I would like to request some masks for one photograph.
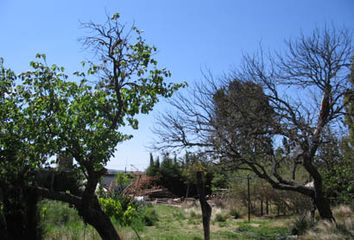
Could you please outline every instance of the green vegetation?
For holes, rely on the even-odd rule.
[[[41,202],[39,206],[40,208],[40,215],[41,229],[43,234],[43,238],[48,240],[71,239],[69,240],[92,239],[101,239],[95,230],[95,229],[90,226],[85,224],[80,217],[75,209],[66,204],[60,202],[54,201],[46,201]]]
[[[177,156],[172,157],[166,153],[162,153],[162,159],[161,164],[158,156],[155,161],[151,153],[150,156],[150,164],[146,170],[146,174],[150,176],[157,176],[156,184],[165,187],[174,194],[178,196],[185,197],[192,197],[197,196],[196,181],[196,172],[200,170],[204,172],[205,184],[206,192],[207,194],[211,193],[211,188],[214,187],[214,188],[220,185],[223,178],[223,176],[218,175],[218,179],[216,177],[214,183],[211,182],[214,177],[213,175],[215,172],[210,164],[203,162],[200,157],[196,154],[191,154],[187,152],[184,156],[177,158]],[[225,184],[225,180],[223,183]]]
[[[23,239],[29,236],[37,237],[36,216],[38,197],[65,202],[75,207],[86,223],[92,225],[104,239],[120,239],[110,220],[100,207],[96,192],[96,188],[101,178],[106,172],[105,166],[114,153],[118,144],[133,137],[121,131],[121,127],[128,126],[138,130],[137,114],[148,114],[161,97],[171,97],[174,92],[183,85],[166,83],[165,79],[171,75],[167,69],[159,67],[154,55],[158,49],[146,43],[142,36],[142,32],[135,26],[127,27],[121,24],[119,14],[115,14],[100,25],[92,22],[82,24],[89,34],[81,40],[84,46],[95,53],[95,61],[82,62],[83,68],[69,76],[63,67],[48,63],[45,54],[36,54],[36,61],[30,62],[31,69],[17,75],[0,60],[0,193],[5,221],[0,221],[0,230],[10,239]],[[67,169],[53,169],[53,163],[59,163],[60,156],[64,156],[72,160]],[[124,213],[125,221],[129,222],[135,210],[130,207]],[[79,176],[70,184],[55,184],[64,182],[69,176]],[[120,178],[121,184],[127,179]]]
[[[172,239],[179,240],[186,240],[203,239],[203,234],[201,216],[198,209],[183,208],[164,205],[155,205],[151,207],[144,208],[145,215],[150,217],[149,222],[153,218],[154,223],[152,227],[147,223],[139,231],[139,236],[145,240],[168,240]],[[41,217],[42,227],[44,234],[44,239],[66,239],[70,240],[79,239],[89,239],[91,240],[100,239],[99,236],[92,227],[84,224],[74,209],[65,204],[59,202],[45,201],[41,203]],[[213,221],[211,227],[211,239],[256,239],[271,240],[287,235],[288,231],[287,224],[288,220],[280,219],[257,219],[249,223],[243,219],[235,220],[225,212],[215,214],[214,218],[217,219],[217,216],[222,216],[222,222]],[[121,226],[118,222],[113,219],[114,224],[121,233],[124,239],[139,239],[131,228]]]
[[[150,164],[146,172],[156,188],[147,190],[144,194],[167,192],[166,196],[175,195],[182,199],[170,199],[169,204],[178,203],[183,199],[198,198],[199,202],[190,207],[166,205],[149,205],[133,201],[134,195],[124,191],[134,181],[134,174],[121,173],[116,175],[114,189],[96,189],[107,171],[106,164],[115,153],[117,145],[133,137],[121,129],[128,126],[137,130],[139,126],[137,115],[150,113],[161,97],[169,98],[185,84],[165,83],[171,74],[167,69],[159,66],[155,56],[158,50],[142,37],[142,31],[135,27],[122,25],[119,14],[115,14],[102,24],[90,22],[82,24],[88,35],[82,39],[83,45],[96,54],[92,61],[82,62],[82,69],[68,76],[64,68],[47,62],[46,54],[37,54],[28,71],[17,74],[0,59],[0,236],[6,240],[44,237],[48,239],[91,239],[120,240],[120,231],[124,239],[210,239],[281,239],[290,233],[300,235],[302,239],[310,239],[315,236],[325,239],[354,239],[354,227],[352,210],[346,206],[332,212],[333,207],[343,204],[354,205],[354,118],[354,70],[352,38],[347,31],[328,28],[316,30],[308,37],[301,35],[296,39],[287,41],[287,49],[280,53],[272,54],[246,55],[241,62],[241,67],[217,82],[205,75],[205,81],[195,87],[191,95],[181,95],[170,102],[176,111],[170,111],[160,118],[157,132],[162,140],[155,146],[162,151],[162,161],[150,154]],[[181,148],[186,151],[185,156],[170,155]],[[246,207],[249,222],[243,220]],[[312,219],[306,215],[311,209]]]

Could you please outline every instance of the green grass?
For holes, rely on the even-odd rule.
[[[203,240],[203,231],[200,210],[197,208],[189,209],[185,209],[178,207],[163,205],[153,205],[159,219],[154,226],[146,226],[139,233],[141,239],[146,240]],[[260,240],[273,240],[285,235],[289,232],[284,219],[257,219],[249,223],[243,219],[235,219],[224,211],[218,211],[214,210],[211,224],[211,239],[223,240],[230,239],[234,239],[249,240],[253,239]],[[44,239],[52,240],[57,239],[74,240],[79,239],[93,240],[100,239],[98,235],[93,228],[84,224],[74,209],[65,204],[54,202],[44,202],[41,206],[42,227],[44,234]],[[116,224],[119,234],[126,240],[134,240],[138,239],[132,229],[127,227],[121,228]],[[222,215],[225,221],[218,222],[214,220],[217,214]]]
[[[159,217],[159,223],[155,226],[149,227],[145,227],[143,232],[140,235],[142,239],[153,240],[189,240],[203,239],[203,232],[201,218],[195,218],[200,215],[200,213],[196,213],[194,209],[189,212],[184,211],[182,208],[162,205],[157,205],[155,208]],[[211,221],[211,239],[223,240],[230,239],[244,239],[273,240],[279,238],[288,234],[288,229],[283,220],[269,219],[260,219],[249,223],[243,219],[236,220],[231,216],[221,222],[215,221]]]
[[[58,202],[52,201],[42,201],[40,205],[41,227],[45,240],[70,240],[93,239],[100,239],[98,233],[91,226],[85,225],[81,219],[78,215],[75,209],[71,208],[69,205]]]

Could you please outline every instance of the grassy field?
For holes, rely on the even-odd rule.
[[[289,219],[281,218],[258,218],[248,222],[244,219],[235,219],[225,210],[217,209],[213,209],[211,225],[211,238],[219,240],[228,239],[252,239],[267,240],[284,239],[284,236],[288,235],[288,231]],[[190,239],[192,240],[203,239],[203,233],[200,210],[196,207],[186,208],[164,205],[153,205],[158,214],[159,220],[154,226],[146,226],[139,233],[140,239],[159,240],[185,240]],[[63,240],[100,239],[97,233],[89,226],[84,225],[81,220],[77,215],[74,209],[65,206],[60,203],[51,202],[45,203],[42,207],[42,226],[44,234],[44,239],[51,239],[49,240],[59,239]],[[121,228],[116,226],[123,239],[139,239],[132,229],[128,228]]]
[[[234,219],[222,210],[214,209],[214,212],[211,223],[211,239],[226,239],[281,239],[281,237],[288,234],[287,220],[281,219],[258,219],[248,222],[243,219]],[[156,226],[146,227],[140,235],[142,239],[161,240],[203,239],[203,232],[201,220],[201,216],[197,208],[184,209],[177,207],[162,205],[157,205],[156,207],[160,220]]]
[[[339,206],[333,209],[336,220],[336,224],[324,221],[317,221],[314,223],[308,219],[301,218],[296,216],[291,217],[257,218],[253,217],[250,223],[244,218],[235,219],[234,216],[239,214],[225,209],[213,208],[211,224],[211,239],[220,240],[232,239],[247,240],[285,240],[289,239],[306,240],[350,240],[354,239],[354,215],[352,210],[346,206]],[[139,236],[129,227],[122,228],[116,222],[115,225],[122,238],[126,240],[135,240],[139,239],[148,240],[194,240],[203,239],[203,233],[200,209],[196,206],[179,206],[161,205],[153,205],[153,208],[157,213],[159,220],[152,226],[145,226],[138,231]],[[101,239],[93,228],[84,224],[74,209],[65,204],[51,201],[44,201],[41,205],[41,220],[44,239],[51,240],[95,240]],[[302,232],[302,236],[288,238],[295,225]]]

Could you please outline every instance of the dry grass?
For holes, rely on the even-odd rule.
[[[350,240],[354,239],[354,214],[350,207],[346,206],[339,206],[332,211],[336,219],[336,223],[331,222],[322,220],[315,224],[313,228],[307,231],[303,236],[299,237],[300,240],[315,240],[319,239],[324,240]]]

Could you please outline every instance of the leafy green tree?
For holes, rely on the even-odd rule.
[[[48,66],[45,55],[38,54],[39,62],[31,62],[32,70],[17,75],[1,66],[1,104],[6,107],[1,108],[0,150],[1,162],[1,182],[19,183],[21,189],[35,193],[46,198],[66,202],[75,207],[85,222],[93,226],[103,239],[120,239],[110,220],[101,208],[95,192],[99,180],[106,172],[105,166],[116,149],[117,144],[132,137],[121,132],[120,127],[130,125],[134,130],[138,128],[137,114],[150,112],[160,96],[169,97],[182,85],[176,84],[166,84],[164,80],[171,75],[167,69],[157,67],[157,62],[153,57],[156,48],[147,45],[141,35],[141,31],[134,26],[127,31],[119,22],[119,15],[115,14],[103,24],[88,23],[83,26],[89,30],[89,35],[83,39],[84,46],[95,51],[96,63],[85,63],[88,67],[86,72],[80,71],[74,73],[76,81],[69,81],[64,69],[55,65]],[[55,189],[46,187],[31,179],[32,172],[45,164],[49,165],[48,159],[63,151],[77,162],[72,170],[81,172],[85,179],[83,186],[75,191],[68,192],[67,189]],[[19,227],[21,222],[12,225]],[[6,190],[1,183],[2,191]]]
[[[45,117],[54,114],[49,109],[51,106],[50,101],[43,101],[52,97],[52,91],[48,89],[49,81],[56,81],[55,77],[51,78],[45,77],[38,72],[38,77],[34,79],[26,78],[25,73],[18,76],[12,71],[4,67],[2,60],[0,63],[0,100],[1,104],[0,117],[0,195],[2,195],[3,211],[6,226],[3,228],[7,230],[2,236],[6,239],[22,239],[27,237],[29,239],[37,239],[39,234],[36,223],[36,194],[23,187],[33,179],[31,170],[32,170],[46,163],[48,158],[55,153],[55,142],[43,127],[53,125],[52,119]],[[31,90],[36,88],[37,94],[31,95]],[[48,91],[42,92],[45,87]],[[21,80],[23,84],[17,84]],[[34,67],[35,63],[30,63]]]
[[[185,186],[182,175],[181,170],[181,169],[178,163],[175,163],[168,153],[163,153],[162,160],[158,173],[159,178],[157,183],[165,187],[174,194],[179,196],[183,196],[185,192]]]

